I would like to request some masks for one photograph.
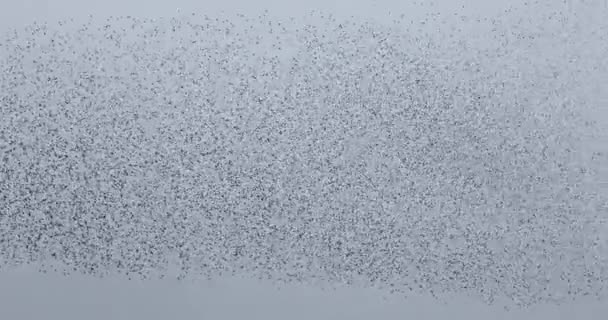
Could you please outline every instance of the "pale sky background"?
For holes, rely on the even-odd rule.
[[[532,9],[534,3],[547,3],[547,0],[537,1],[513,0],[438,0],[428,1],[370,0],[366,1],[348,0],[315,0],[299,1],[277,0],[221,0],[217,1],[207,0],[179,0],[165,1],[153,0],[149,1],[137,0],[106,0],[102,1],[90,0],[0,0],[0,27],[17,26],[30,23],[34,20],[54,20],[71,17],[78,18],[92,14],[96,16],[119,15],[130,15],[150,17],[169,16],[174,15],[178,8],[185,12],[196,12],[202,14],[215,14],[219,12],[234,13],[259,13],[268,8],[272,14],[289,16],[298,15],[311,10],[322,10],[326,12],[331,12],[339,16],[350,16],[383,17],[391,13],[413,15],[429,12],[456,13],[490,15],[495,14],[511,6],[519,6],[526,2]],[[560,4],[564,0],[554,0],[549,2]],[[601,2],[606,0],[585,0]]]
[[[65,277],[39,274],[32,267],[18,270],[0,272],[0,319],[46,319],[50,320],[141,319],[266,319],[353,319],[535,319],[539,320],[568,319],[604,319],[608,311],[608,304],[589,300],[561,306],[541,305],[529,310],[518,310],[506,312],[502,309],[468,301],[456,301],[443,305],[424,297],[407,300],[385,300],[374,290],[342,290],[327,292],[303,286],[291,287],[280,290],[249,280],[227,279],[210,282],[179,283],[171,280],[146,282],[126,281],[119,277],[101,280],[82,276]],[[174,16],[178,7],[183,13],[216,14],[222,12],[256,14],[268,8],[273,15],[294,16],[312,10],[321,10],[345,17],[353,15],[379,18],[402,14],[422,16],[428,12],[491,15],[498,13],[510,6],[519,6],[527,0],[451,0],[417,1],[382,0],[373,1],[331,0],[286,1],[276,0],[222,0],[218,1],[200,0],[147,1],[136,0],[0,0],[0,31],[12,27],[19,28],[34,21],[53,21],[66,18],[84,19],[89,13],[99,17],[110,15],[132,15],[142,17]],[[562,0],[553,0],[559,6]],[[601,4],[605,0],[594,0]]]
[[[440,320],[575,320],[601,320],[608,314],[608,304],[583,298],[575,303],[560,305],[538,305],[526,310],[515,309],[508,311],[496,306],[489,306],[466,299],[456,299],[445,305],[426,297],[410,297],[406,300],[395,297],[384,299],[381,293],[371,289],[338,289],[334,291],[324,291],[304,285],[290,286],[280,290],[257,281],[241,279],[219,279],[213,282],[201,281],[178,282],[174,280],[154,281],[128,281],[121,277],[100,280],[85,276],[72,276],[65,278],[61,276],[39,274],[32,268],[23,268],[13,271],[0,273],[0,319],[21,320],[161,320],[173,319],[186,320],[396,320],[410,319]]]

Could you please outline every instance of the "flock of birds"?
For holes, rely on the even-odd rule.
[[[576,76],[599,63],[559,64],[581,53],[578,41],[550,33],[552,29],[520,30],[497,19],[469,23],[486,23],[494,38],[469,37],[446,23],[448,33],[431,33],[440,22],[413,23],[404,19],[388,23],[340,19],[317,12],[302,20],[239,16],[225,19],[187,15],[166,19],[113,18],[85,23],[34,24],[5,34],[0,53],[0,268],[33,263],[45,271],[53,268],[102,276],[119,272],[141,277],[166,276],[171,265],[179,266],[179,278],[233,274],[257,276],[275,282],[306,282],[328,287],[339,284],[373,286],[404,294],[423,292],[445,298],[452,294],[470,294],[494,303],[504,298],[521,305],[561,301],[586,295],[605,296],[608,277],[608,229],[601,222],[607,211],[607,195],[595,181],[607,154],[585,148],[581,138],[598,127],[583,116],[585,105]],[[567,25],[567,16],[546,18],[546,24]],[[539,56],[535,50],[553,44],[552,56]]]

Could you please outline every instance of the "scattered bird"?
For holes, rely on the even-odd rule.
[[[468,23],[493,24],[486,40],[477,42],[451,27],[445,18],[435,14],[414,27],[403,15],[391,25],[314,13],[309,17],[277,21],[266,14],[254,18],[242,14],[224,19],[194,15],[168,19],[112,17],[99,24],[92,20],[76,29],[61,25],[35,24],[5,40],[0,84],[0,259],[10,264],[40,263],[44,272],[63,264],[65,273],[80,272],[102,276],[116,271],[139,277],[164,277],[177,265],[179,278],[244,273],[279,282],[305,282],[321,278],[329,287],[341,283],[372,285],[396,292],[423,291],[445,298],[451,293],[470,292],[490,302],[505,296],[522,305],[556,300],[560,297],[605,294],[607,243],[592,240],[597,218],[606,212],[606,195],[595,192],[591,183],[598,157],[589,157],[577,142],[576,100],[567,89],[575,80],[556,76],[555,64],[572,69],[578,65],[559,64],[567,55],[545,58],[533,54],[535,41],[558,41],[550,31],[537,31],[533,42],[494,19],[467,19]],[[427,33],[427,28],[444,26],[440,34]]]

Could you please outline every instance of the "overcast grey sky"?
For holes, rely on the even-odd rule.
[[[254,13],[268,9],[273,13],[279,15],[298,15],[311,10],[322,10],[343,16],[369,16],[382,17],[389,13],[398,14],[402,13],[414,16],[421,13],[428,12],[488,14],[494,14],[510,6],[516,6],[527,1],[521,0],[502,1],[498,0],[444,0],[422,1],[376,0],[363,1],[341,0],[311,0],[303,1],[259,0],[255,1],[247,0],[180,0],[164,1],[154,0],[150,1],[138,0],[106,0],[102,1],[88,0],[0,0],[0,27],[19,26],[37,20],[53,20],[71,17],[78,18],[92,14],[96,16],[117,15],[131,15],[143,17],[154,17],[174,15],[178,7],[185,12],[209,13],[226,12]]]
[[[562,305],[539,305],[527,310],[512,310],[508,312],[497,306],[489,306],[466,299],[456,299],[445,305],[424,297],[413,297],[403,300],[396,297],[385,299],[376,290],[340,289],[333,291],[324,291],[304,285],[285,287],[281,291],[252,280],[227,279],[210,282],[200,282],[179,283],[175,280],[155,281],[127,281],[120,277],[102,280],[74,275],[67,279],[56,275],[40,275],[31,268],[22,268],[16,271],[0,273],[0,319],[21,320],[43,319],[48,320],[164,320],[168,319],[225,320],[342,320],[400,320],[405,319],[450,320],[570,320],[575,319],[596,320],[603,319],[608,312],[608,305],[587,299],[580,299],[577,303]]]

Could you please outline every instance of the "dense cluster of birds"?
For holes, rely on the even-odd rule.
[[[0,49],[0,268],[33,262],[46,271],[60,265],[66,273],[81,272],[102,276],[116,271],[142,277],[164,276],[171,265],[178,265],[180,278],[242,273],[278,282],[306,282],[326,286],[341,284],[378,287],[398,293],[425,292],[441,297],[466,293],[494,302],[505,298],[522,305],[607,293],[608,273],[608,229],[605,223],[608,194],[597,178],[608,157],[584,142],[598,133],[599,125],[584,116],[587,106],[584,78],[598,68],[606,69],[606,45],[584,53],[578,34],[599,38],[605,29],[581,30],[569,36],[563,32],[579,26],[555,12],[533,25],[509,24],[499,18],[478,20],[456,17],[455,24],[437,15],[422,23],[398,17],[390,23],[339,19],[319,12],[294,20],[269,16],[220,18],[192,15],[161,19],[118,17],[84,23],[38,23],[5,34]],[[467,34],[466,24],[486,26],[484,36]],[[445,31],[432,32],[440,24]]]

